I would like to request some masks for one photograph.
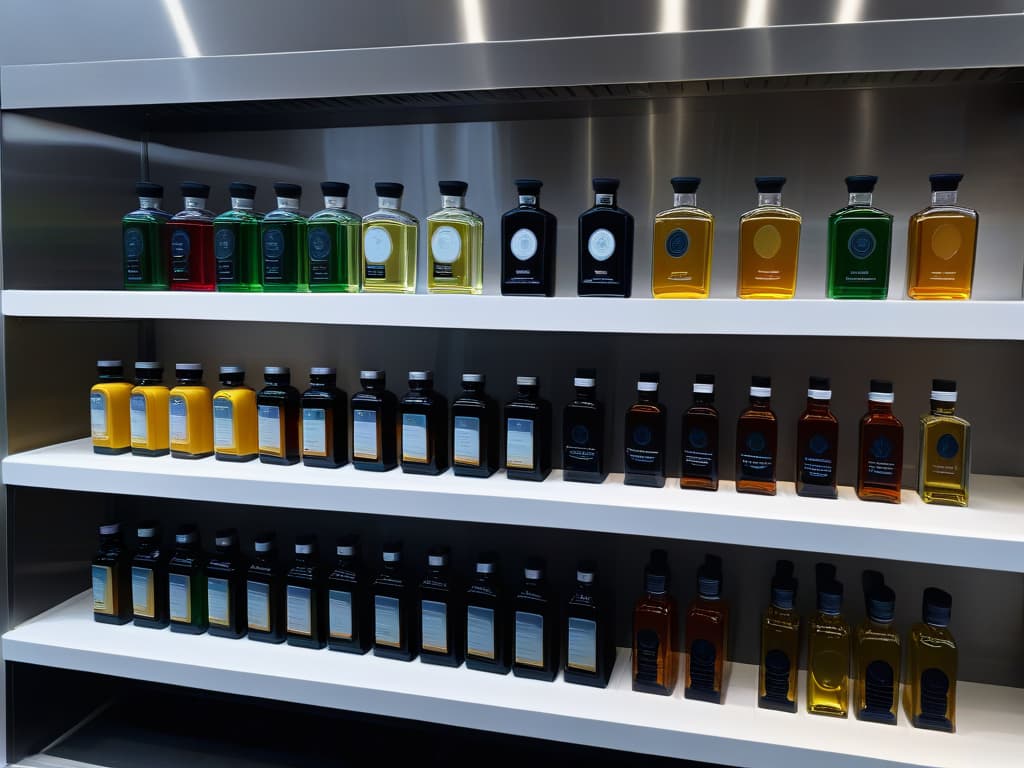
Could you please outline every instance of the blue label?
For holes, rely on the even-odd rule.
[[[578,424],[573,426],[570,432],[571,441],[577,445],[585,445],[589,443],[590,437],[589,429],[584,425]]]
[[[567,667],[589,672],[597,672],[597,637],[596,633],[597,625],[595,621],[569,616],[567,632]]]
[[[132,227],[124,230],[123,239],[125,278],[127,282],[142,282],[145,278],[142,260],[145,254],[145,242],[143,234],[139,228]]]
[[[375,644],[393,647],[401,647],[401,624],[400,603],[399,599],[375,594],[374,600],[375,630]]]
[[[767,446],[767,442],[763,433],[757,432],[753,432],[748,435],[746,442],[746,446],[748,451],[756,453],[760,453],[764,452]]]
[[[311,261],[327,261],[331,254],[331,238],[325,227],[318,226],[309,228],[308,239],[308,244],[309,256]]]
[[[543,636],[544,620],[542,615],[516,610],[515,615],[514,640],[515,645],[514,654],[516,663],[536,667],[543,667],[545,662]]]
[[[812,453],[817,455],[821,455],[828,451],[830,447],[830,444],[827,438],[820,434],[816,434],[809,440],[809,447]]]
[[[264,279],[280,281],[283,276],[283,260],[285,249],[285,239],[284,234],[280,228],[268,228],[263,232],[262,243],[263,247]]]
[[[955,436],[946,432],[941,436],[937,442],[936,449],[940,457],[949,460],[956,457],[960,448],[959,444]]]
[[[633,441],[636,445],[645,446],[649,445],[652,442],[653,436],[652,430],[646,426],[642,425],[637,427],[633,430]]]
[[[666,252],[673,257],[681,257],[687,252],[690,242],[688,234],[684,230],[676,228],[666,238],[665,246]]]
[[[852,233],[848,239],[847,246],[850,253],[854,258],[861,259],[865,259],[874,253],[877,244],[875,236],[868,230],[863,228],[859,228]]]
[[[691,447],[702,450],[708,447],[710,441],[707,433],[703,428],[695,427],[689,431],[687,439]]]
[[[870,449],[872,456],[878,459],[885,459],[891,456],[893,448],[891,441],[884,437],[880,436],[871,443]]]
[[[217,280],[221,282],[232,282],[237,279],[236,262],[236,235],[231,226],[215,227],[214,240],[214,251],[216,263],[216,272]]]
[[[189,234],[185,230],[177,229],[171,234],[170,245],[173,278],[177,280],[188,280],[190,276],[190,255],[191,247]]]
[[[470,605],[467,609],[467,655],[483,657],[489,659],[494,659],[496,655],[495,650],[495,624],[494,609]]]
[[[455,416],[453,428],[453,459],[456,464],[472,466],[479,466],[481,457],[480,444],[480,421],[479,417]]]
[[[534,467],[534,423],[532,419],[507,418],[506,448],[506,466],[510,469],[519,469],[532,471]]]
[[[421,604],[421,643],[423,650],[446,654],[448,650],[447,629],[447,604],[442,602],[423,600]]]

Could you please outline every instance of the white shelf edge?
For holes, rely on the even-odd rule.
[[[842,487],[837,501],[797,497],[792,483],[781,483],[775,498],[736,493],[732,482],[723,482],[718,492],[682,490],[672,478],[660,490],[623,485],[621,475],[613,475],[601,485],[564,482],[558,470],[542,483],[510,480],[501,472],[487,479],[456,477],[450,471],[438,477],[357,471],[350,465],[335,470],[219,461],[96,455],[87,437],[6,457],[2,464],[2,480],[7,485],[231,503],[602,532],[867,557],[1024,573],[1024,508],[1018,503],[1024,489],[1024,478],[981,475],[972,478],[972,507],[966,508],[925,505],[915,492],[904,491],[902,505],[861,502],[850,487]]]

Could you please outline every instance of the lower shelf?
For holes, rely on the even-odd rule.
[[[250,642],[100,624],[91,619],[91,593],[86,591],[3,635],[3,657],[7,660],[214,691],[641,753],[754,768],[771,765],[843,768],[850,766],[964,766],[1019,767],[1024,745],[1024,689],[966,683],[959,686],[958,733],[953,735],[913,729],[902,715],[898,727],[808,715],[802,710],[795,715],[759,709],[756,705],[757,668],[751,665],[731,664],[723,706],[684,700],[680,689],[672,698],[634,693],[630,685],[630,651],[620,648],[609,688],[598,690],[557,681],[553,684],[428,665]]]

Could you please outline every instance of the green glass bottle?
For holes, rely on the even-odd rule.
[[[360,288],[361,236],[362,218],[347,209],[349,184],[341,182],[322,182],[320,186],[324,197],[324,209],[309,217],[308,226],[309,290],[313,292],[358,292]]]
[[[169,288],[167,260],[165,254],[165,243],[166,233],[164,225],[172,215],[161,209],[163,190],[162,185],[146,182],[138,182],[135,186],[140,208],[125,215],[122,220],[123,266],[124,288],[131,290],[165,290]]]
[[[176,530],[174,551],[168,562],[169,608],[171,631],[189,634],[203,634],[208,629],[206,559],[200,547],[199,532],[196,525],[182,525]]]
[[[255,185],[233,181],[229,187],[231,202],[231,209],[214,218],[214,247],[216,286],[218,291],[237,292],[257,292],[262,290],[261,279],[261,255],[259,231],[260,216],[254,213]]]
[[[308,292],[307,221],[299,209],[302,189],[300,185],[275,182],[274,187],[278,208],[266,214],[260,225],[260,235],[262,259],[262,290],[269,292]]]
[[[873,206],[872,199],[878,176],[861,175],[845,177],[850,200],[848,205],[833,213],[828,220],[828,261],[827,296],[836,299],[887,299],[888,290],[893,216]]]

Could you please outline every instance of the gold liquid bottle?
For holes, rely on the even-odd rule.
[[[416,289],[416,275],[418,232],[418,220],[400,208],[404,187],[401,183],[379,182],[375,186],[378,197],[378,210],[363,217],[362,224],[363,247],[362,252],[363,292],[414,293]]]
[[[922,416],[920,422],[920,451],[918,492],[925,503],[947,504],[964,507],[968,506],[971,453],[969,422],[955,415],[957,395],[956,381],[936,379],[932,383],[929,413]]]
[[[479,215],[466,208],[464,199],[469,185],[463,181],[450,180],[438,182],[442,198],[442,209],[427,217],[428,269],[428,292],[435,293],[482,294],[483,250],[484,221]]]
[[[762,619],[761,630],[761,650],[758,707],[795,713],[797,709],[797,675],[800,651],[800,616],[795,607],[798,582],[793,576],[793,565],[791,561],[779,560],[776,565],[776,572],[771,584],[771,602]]]
[[[239,365],[220,366],[219,372],[222,388],[214,395],[212,401],[215,456],[218,460],[240,462],[255,460],[259,455],[258,437],[258,420],[255,390],[245,385],[245,369]]]
[[[807,708],[810,713],[847,718],[849,704],[849,677],[851,641],[849,627],[842,615],[843,585],[833,578],[823,578],[819,574],[818,595],[818,610],[808,623],[808,639]]]
[[[923,621],[912,628],[909,645],[909,681],[904,690],[908,697],[907,708],[914,727],[954,732],[956,720],[956,692],[958,657],[957,645],[948,628],[951,612],[951,595],[933,587],[924,591],[923,606]]]
[[[964,175],[957,173],[931,174],[931,205],[911,217],[908,229],[908,256],[907,295],[913,299],[971,299],[978,224],[978,212],[972,209],[957,205],[957,188]]]
[[[897,720],[902,653],[900,638],[894,627],[895,592],[883,584],[873,588],[866,596],[868,612],[864,622],[856,630],[856,657],[855,711],[859,719],[895,725]]]
[[[210,390],[202,384],[203,368],[199,363],[178,363],[176,367],[177,385],[169,392],[169,431],[171,455],[177,458],[196,459],[212,455],[214,450],[212,402]]]
[[[645,568],[645,594],[635,605],[633,616],[632,690],[668,696],[672,695],[678,676],[678,657],[679,645],[676,602],[669,592],[669,572],[666,552],[662,550],[653,550],[650,562]]]
[[[674,191],[673,207],[659,213],[655,216],[652,261],[652,295],[656,298],[707,298],[710,290],[714,221],[712,214],[696,205],[696,191],[701,181],[700,177],[673,177],[671,183]]]
[[[136,386],[131,390],[130,403],[130,425],[132,454],[143,456],[163,456],[169,453],[169,428],[168,410],[169,390],[163,383],[163,366],[157,362],[135,362]]]
[[[130,396],[133,385],[124,378],[122,360],[99,360],[97,364],[98,381],[90,390],[90,409],[92,442],[94,452],[100,454],[120,454],[131,451],[130,409]]]
[[[742,215],[739,224],[739,262],[737,295],[741,298],[764,299],[790,299],[795,294],[801,226],[801,216],[796,211],[783,207],[781,191],[786,181],[785,177],[756,177],[755,182],[758,192],[758,207]]]

